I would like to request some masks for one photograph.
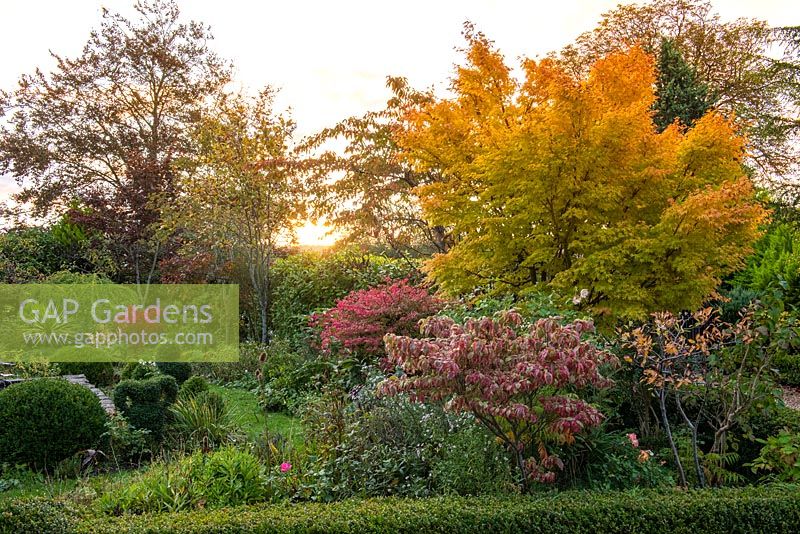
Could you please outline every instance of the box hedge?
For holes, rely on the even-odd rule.
[[[242,533],[257,532],[396,533],[445,533],[530,532],[575,534],[602,532],[621,532],[723,534],[761,532],[780,533],[800,532],[800,487],[783,485],[770,487],[692,491],[582,492],[549,493],[530,497],[456,498],[452,497],[412,500],[394,498],[344,501],[330,504],[312,503],[256,506],[166,514],[92,518],[76,526],[79,533],[135,533],[158,532],[191,533],[209,532]]]
[[[41,498],[7,502],[0,501],[0,534],[38,534],[42,533],[55,534],[65,534],[73,532],[73,527],[76,520],[74,511],[68,511],[64,504],[54,502]]]

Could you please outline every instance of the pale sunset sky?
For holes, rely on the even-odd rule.
[[[183,16],[209,24],[215,37],[212,47],[235,65],[235,79],[243,88],[254,91],[268,84],[281,89],[278,107],[290,108],[302,137],[347,117],[382,107],[389,95],[384,85],[386,75],[406,76],[414,87],[442,87],[460,57],[454,48],[463,44],[460,35],[463,21],[469,20],[497,44],[510,63],[520,56],[536,57],[561,48],[582,32],[593,28],[602,13],[621,3],[617,0],[504,1],[496,0],[312,1],[180,0]],[[133,0],[1,0],[0,5],[0,89],[13,89],[20,74],[39,68],[49,70],[53,65],[48,49],[66,57],[78,55],[91,29],[99,24],[101,7],[130,15]],[[772,25],[800,25],[800,2],[793,0],[711,0],[724,20],[746,17],[764,19]],[[300,230],[299,239],[302,244],[327,244],[332,239],[321,229],[310,224]],[[11,179],[0,175],[0,197],[4,198],[17,188]]]

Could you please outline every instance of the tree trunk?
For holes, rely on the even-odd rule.
[[[269,335],[267,325],[267,318],[269,306],[266,298],[261,298],[261,308],[260,312],[261,318],[261,342],[266,345],[269,341]]]
[[[640,437],[651,438],[655,433],[653,426],[653,420],[652,416],[656,414],[652,411],[650,392],[644,387],[634,383],[632,399],[636,413]]]
[[[525,461],[523,457],[522,451],[518,447],[514,454],[515,462],[516,462],[518,470],[521,475],[522,479],[522,487],[523,493],[527,493],[529,489],[528,473],[527,473],[525,465]]]
[[[693,460],[694,465],[698,479],[699,486],[702,488],[706,488],[706,482],[703,470],[699,460],[698,435],[698,425],[692,422],[691,420],[685,412],[682,406],[679,393],[676,390],[675,394],[675,398],[678,409],[682,417],[689,428],[691,433],[691,441]]]
[[[666,407],[666,389],[659,389],[659,403],[663,425],[675,460],[679,475],[681,486],[685,488],[688,486],[685,473],[680,458],[671,430],[668,419]]]

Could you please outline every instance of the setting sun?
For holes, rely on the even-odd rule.
[[[297,243],[302,246],[321,247],[328,247],[333,245],[341,236],[321,221],[315,223],[311,221],[306,221],[305,224],[297,229]]]

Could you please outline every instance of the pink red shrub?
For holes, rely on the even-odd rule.
[[[438,312],[441,308],[442,302],[422,287],[409,285],[408,280],[400,280],[373,288],[353,292],[337,302],[335,306],[323,313],[312,316],[311,325],[320,328],[320,347],[324,353],[342,353],[355,356],[365,360],[381,357],[385,355],[383,338],[387,334],[413,337],[419,334],[419,320]]]
[[[472,412],[476,418],[506,444],[524,481],[552,482],[563,465],[559,459],[547,451],[547,443],[570,444],[577,433],[600,424],[604,416],[595,408],[574,394],[587,387],[604,388],[612,382],[601,374],[601,364],[616,364],[616,358],[582,337],[593,330],[592,322],[577,321],[563,326],[554,318],[542,319],[523,331],[521,316],[513,310],[492,318],[470,319],[462,326],[445,317],[432,317],[422,323],[423,340],[389,333],[385,338],[388,363],[399,366],[406,374],[401,377],[392,377],[381,384],[381,393],[387,395],[408,394],[412,401],[445,401],[447,410]]]

